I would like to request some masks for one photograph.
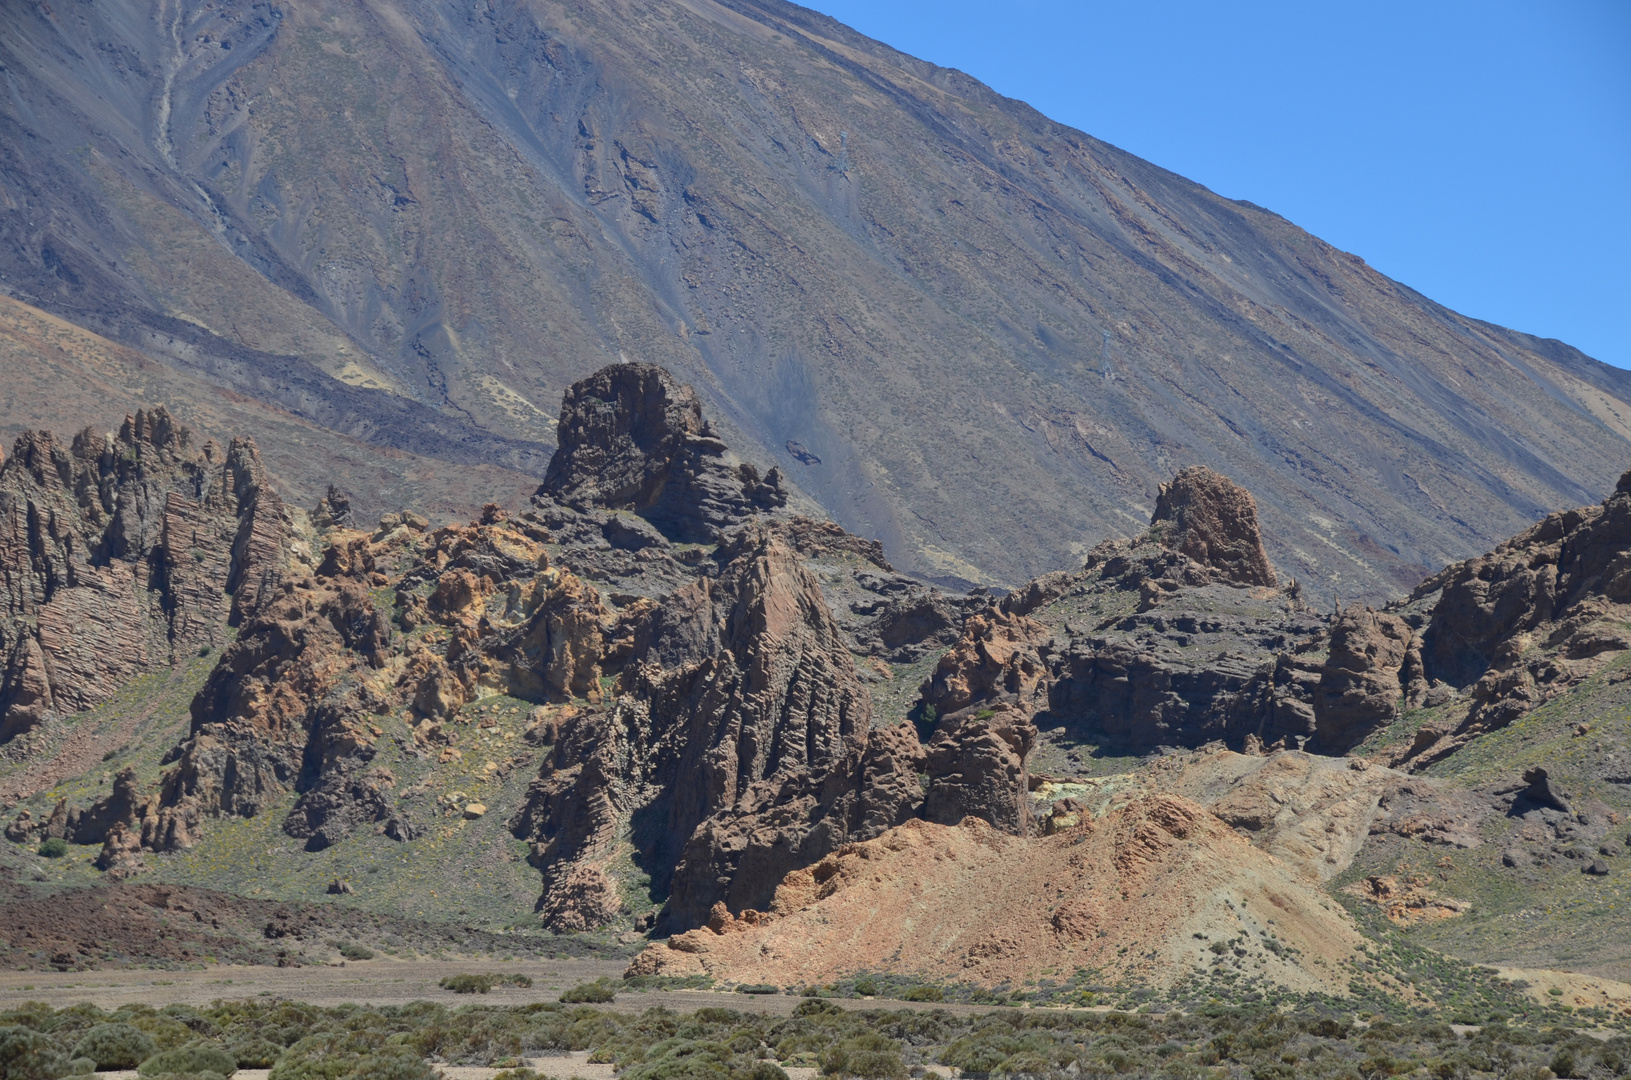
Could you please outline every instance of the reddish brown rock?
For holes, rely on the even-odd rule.
[[[953,825],[975,816],[1012,835],[1025,836],[1035,831],[1028,799],[1027,759],[1038,734],[1027,713],[1014,704],[1000,704],[991,709],[943,718],[925,753],[925,765],[929,783],[922,816],[930,822]]]
[[[132,677],[154,666],[224,644],[227,624],[251,616],[264,590],[287,572],[291,528],[287,513],[266,478],[254,446],[240,438],[225,452],[213,441],[194,448],[189,431],[160,406],[128,417],[116,436],[83,431],[66,448],[46,432],[26,432],[0,470],[0,658],[0,740],[27,731],[51,711],[76,712],[105,700]]]
[[[372,755],[372,736],[363,718],[373,704],[354,678],[366,665],[383,666],[392,631],[364,586],[346,579],[310,578],[283,583],[230,646],[193,703],[191,736],[171,753],[176,764],[163,779],[158,846],[185,845],[189,817],[216,814],[252,816],[292,787],[306,790],[345,771],[336,767],[342,761],[364,764]],[[290,816],[295,832],[312,835],[303,812]]]
[[[1162,543],[1217,573],[1218,579],[1244,585],[1276,587],[1276,575],[1264,550],[1258,524],[1255,498],[1221,474],[1203,466],[1191,466],[1180,471],[1171,482],[1160,487],[1151,525]]]
[[[1419,585],[1410,601],[1424,604],[1438,594],[1422,636],[1421,662],[1425,679],[1468,689],[1471,704],[1459,721],[1423,730],[1401,760],[1420,767],[1445,757],[1478,733],[1505,726],[1596,671],[1631,645],[1625,626],[1631,615],[1631,473],[1601,505],[1554,513],[1487,554],[1448,567]]]
[[[1358,607],[1343,612],[1332,622],[1329,633],[1330,648],[1313,698],[1319,747],[1326,753],[1342,753],[1397,718],[1402,705],[1413,696],[1418,702],[1426,689],[1420,666],[1420,641],[1402,617]]]
[[[712,541],[726,529],[758,514],[784,506],[787,500],[778,468],[761,478],[755,466],[736,460],[703,418],[697,394],[656,365],[634,363],[608,366],[569,388],[563,398],[557,432],[558,445],[539,493],[578,509],[621,509],[635,511],[675,541]]]
[[[1037,693],[1049,671],[1036,650],[1051,636],[1044,626],[1022,615],[1010,614],[994,608],[968,619],[959,642],[940,659],[931,678],[920,688],[921,699],[939,715],[951,714],[975,705],[1002,701],[1018,703],[1022,710],[1034,710],[1038,704]]]

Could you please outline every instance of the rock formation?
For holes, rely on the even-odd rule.
[[[1424,683],[1464,690],[1469,700],[1465,710],[1422,728],[1403,759],[1421,766],[1443,758],[1474,736],[1506,725],[1594,673],[1631,646],[1626,626],[1631,619],[1631,475],[1628,471],[1603,504],[1554,513],[1487,554],[1447,567],[1421,584],[1399,610],[1426,620],[1420,635],[1420,670]]]
[[[988,612],[968,617],[959,640],[942,658],[921,692],[923,706],[965,728],[963,714],[1009,703],[1023,719],[1065,729],[1073,738],[1135,749],[1224,741],[1232,746],[1290,743],[1316,735],[1316,687],[1323,676],[1324,619],[1302,607],[1295,584],[1281,591],[1265,556],[1251,496],[1209,469],[1184,469],[1163,491],[1149,531],[1132,541],[1108,541],[1095,548],[1081,572],[1050,574],[1011,594]],[[938,756],[930,743],[931,783]]]
[[[290,518],[265,476],[253,442],[238,438],[225,450],[212,441],[195,448],[189,431],[160,406],[128,416],[117,434],[79,433],[66,448],[46,432],[25,432],[0,471],[0,739],[8,739],[31,729],[49,712],[70,713],[98,704],[139,672],[224,643],[228,622],[241,622],[256,610],[264,593],[289,571],[292,535]]]
[[[1314,694],[1317,739],[1322,749],[1334,753],[1343,752],[1397,717],[1402,707],[1420,705],[1427,691],[1421,654],[1421,638],[1403,617],[1362,608],[1341,612],[1329,627],[1329,653]]]
[[[1276,576],[1264,549],[1257,519],[1256,502],[1247,491],[1205,466],[1191,466],[1180,471],[1170,483],[1161,485],[1152,519],[1152,532],[1164,544],[1217,573],[1220,580],[1246,585],[1276,587]]]
[[[539,492],[576,509],[632,510],[658,527],[669,538],[680,542],[712,541],[725,529],[759,513],[785,506],[787,499],[776,467],[761,478],[755,466],[736,460],[703,417],[699,399],[691,388],[679,383],[664,369],[653,364],[630,363],[610,366],[571,386],[563,399],[557,431],[558,447]]]

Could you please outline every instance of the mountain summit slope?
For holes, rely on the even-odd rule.
[[[1568,348],[1458,316],[1257,206],[1231,201],[997,95],[967,76],[907,57],[806,9],[772,0],[431,3],[425,0],[65,2],[0,10],[0,57],[12,88],[0,108],[0,289],[223,385],[376,444],[453,461],[479,460],[537,472],[554,441],[552,408],[568,384],[618,358],[658,362],[698,387],[734,444],[915,572],[1010,585],[1076,560],[1094,540],[1141,531],[1162,479],[1201,463],[1256,492],[1274,564],[1322,594],[1381,597],[1613,483],[1631,447],[1631,377]],[[971,492],[1001,513],[970,512]]]

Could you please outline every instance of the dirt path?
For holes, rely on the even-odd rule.
[[[555,1001],[562,989],[603,977],[619,983],[627,961],[575,960],[502,962],[401,962],[382,959],[327,967],[288,968],[221,966],[189,971],[125,970],[77,972],[0,972],[0,1009],[11,1008],[25,1001],[42,1001],[58,1008],[86,1001],[108,1010],[130,1003],[205,1005],[217,999],[241,999],[266,996],[328,1006],[346,1003],[397,1005],[420,1000],[442,1001],[450,1005],[471,1003],[513,1005]],[[635,1013],[659,1005],[682,1012],[710,1006],[788,1016],[802,999],[788,996],[680,990],[620,992],[606,1009]],[[466,972],[499,972],[525,974],[534,980],[532,988],[496,987],[487,995],[458,995],[438,988],[441,977]],[[991,1011],[1006,1006],[919,1003],[868,999],[836,999],[842,1008],[943,1009],[958,1015]]]

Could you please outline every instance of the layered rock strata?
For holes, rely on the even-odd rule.
[[[249,618],[299,557],[290,515],[268,481],[253,442],[236,438],[226,449],[211,441],[195,447],[190,432],[161,406],[129,415],[117,433],[81,432],[66,446],[47,432],[26,432],[0,468],[0,741],[34,728],[48,713],[72,713],[104,701],[129,679],[153,667],[225,644],[227,625]]]

